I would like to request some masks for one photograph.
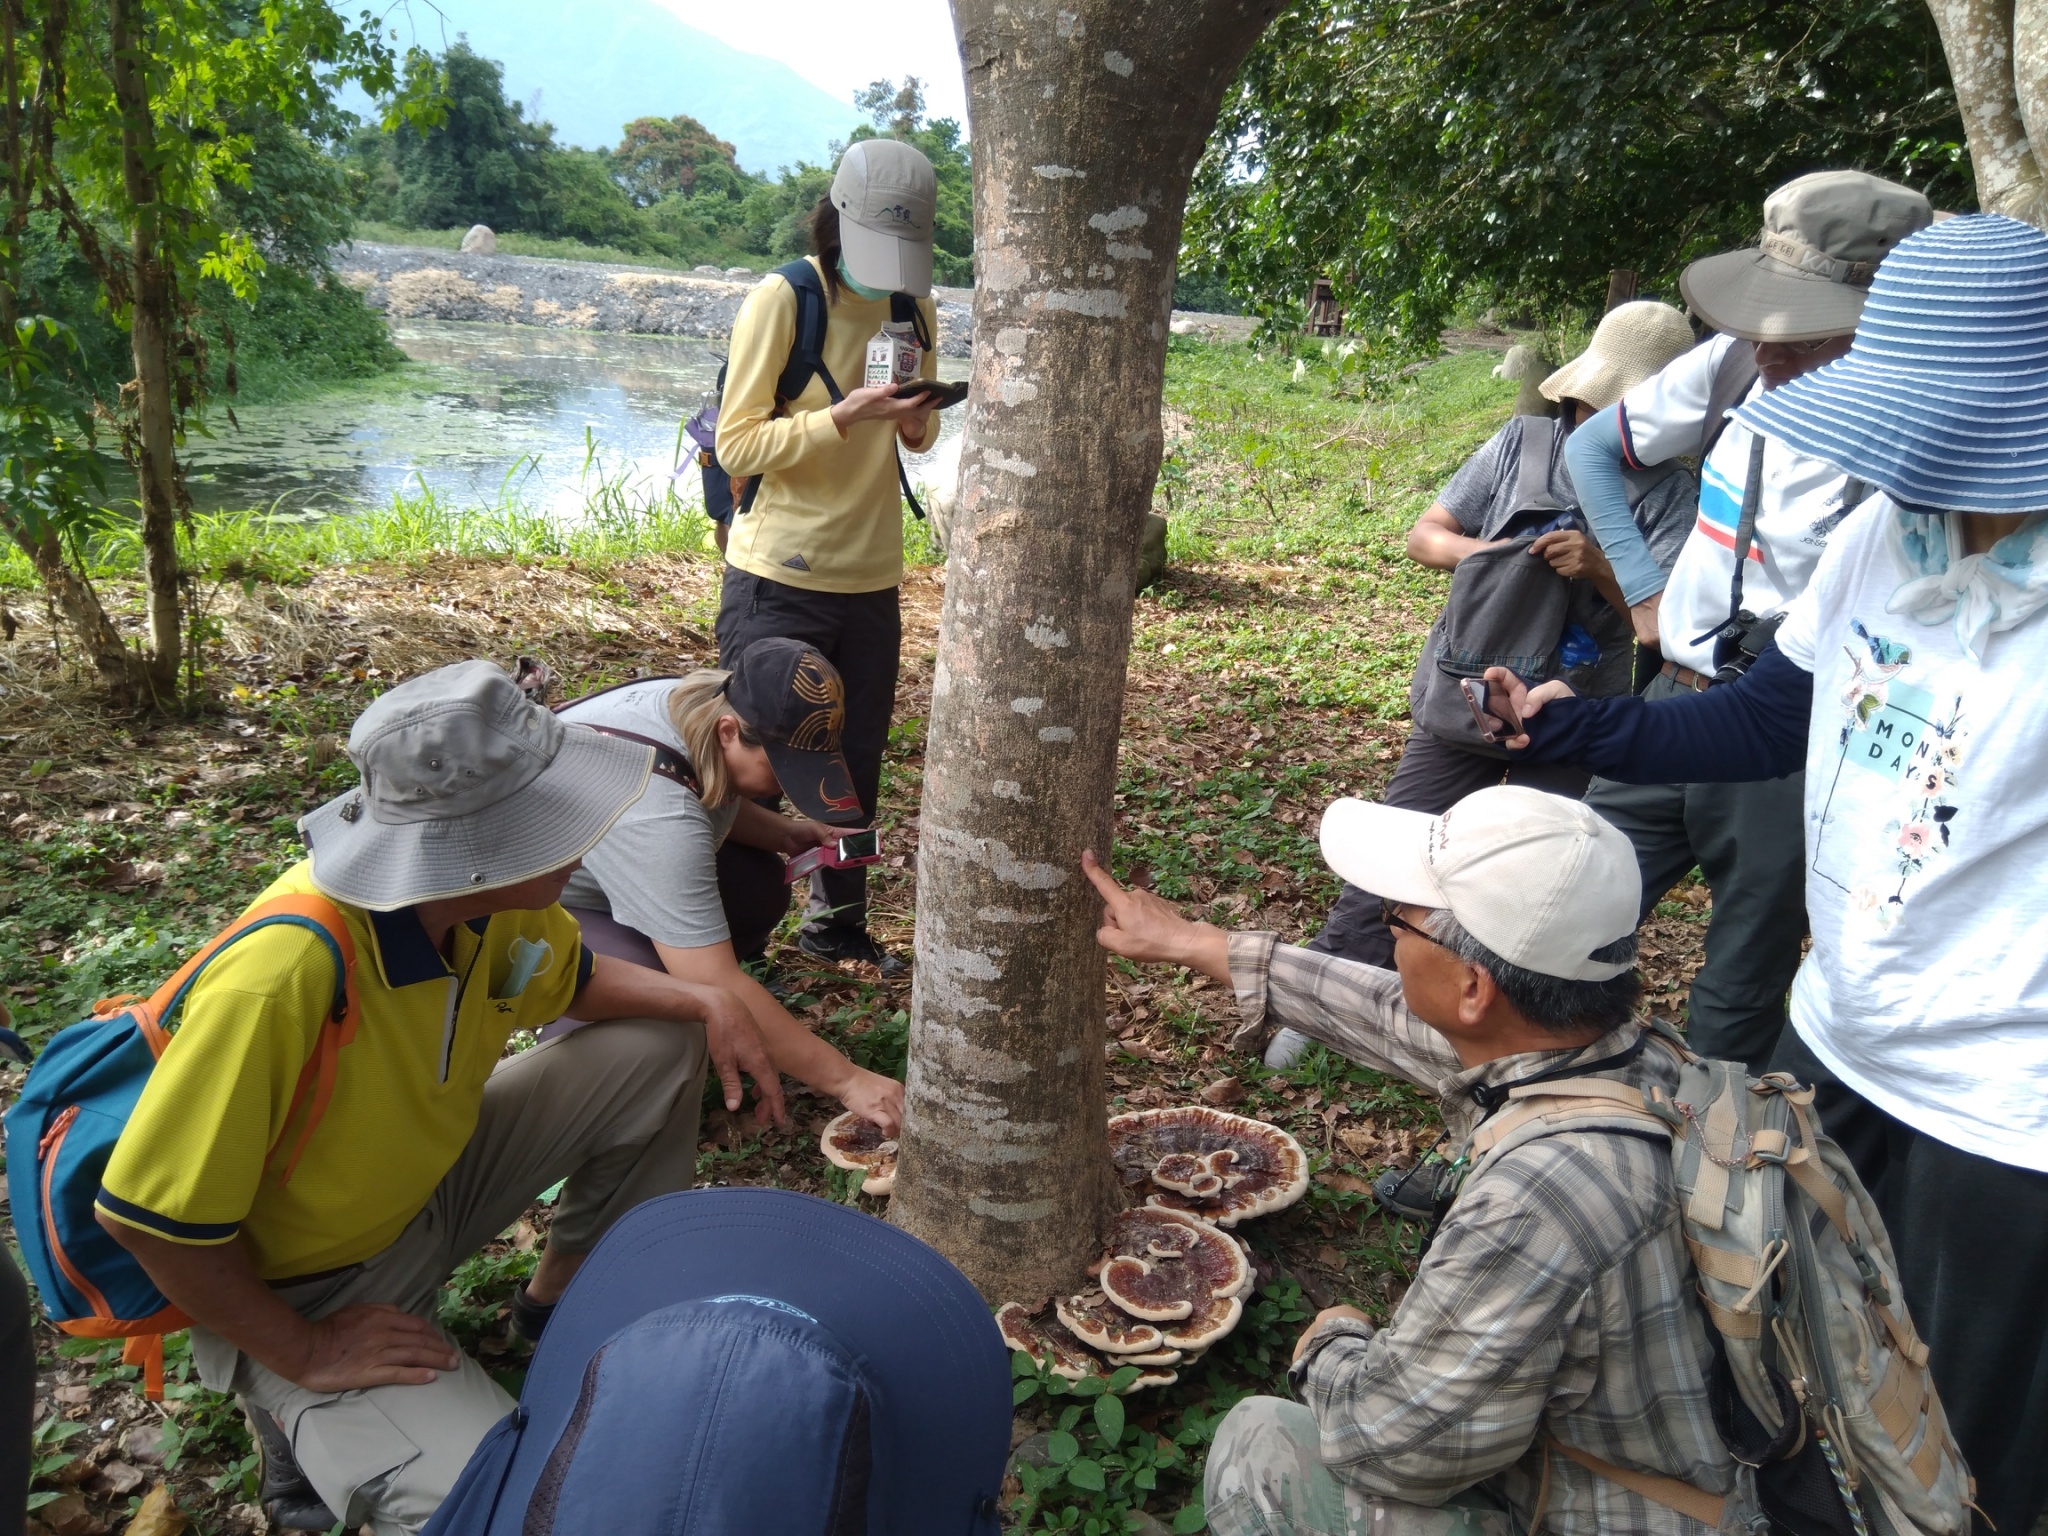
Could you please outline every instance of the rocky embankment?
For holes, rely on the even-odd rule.
[[[761,275],[744,269],[700,268],[687,271],[358,242],[336,252],[335,267],[344,281],[363,292],[367,303],[393,317],[505,323],[572,329],[710,338],[727,337],[744,297]],[[971,289],[936,289],[942,355],[967,357],[971,338]]]
[[[761,274],[744,269],[699,268],[689,271],[358,242],[336,251],[335,266],[343,280],[364,293],[366,302],[394,317],[505,323],[571,329],[712,338],[727,337],[742,301]],[[972,289],[936,288],[940,353],[962,359],[970,353]],[[1239,317],[1177,314],[1174,329],[1242,339],[1252,323]]]

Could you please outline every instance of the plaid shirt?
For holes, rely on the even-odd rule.
[[[1320,1426],[1322,1460],[1343,1482],[1369,1493],[1431,1506],[1475,1484],[1506,1503],[1525,1524],[1536,1503],[1544,1435],[1626,1468],[1674,1476],[1715,1495],[1732,1491],[1736,1468],[1710,1417],[1706,1376],[1712,1356],[1682,1237],[1667,1148],[1633,1136],[1588,1132],[1545,1136],[1504,1152],[1464,1189],[1387,1327],[1342,1319],[1317,1332],[1293,1379]],[[1238,932],[1230,936],[1230,971],[1243,1024],[1235,1043],[1255,1047],[1278,1026],[1289,1026],[1362,1064],[1437,1093],[1452,1146],[1462,1152],[1485,1113],[1471,1092],[1573,1064],[1594,1063],[1631,1043],[1633,1027],[1580,1049],[1522,1054],[1465,1069],[1444,1039],[1406,1009],[1396,973],[1278,943],[1272,933]],[[1699,1536],[1708,1528],[1552,1454],[1545,1531],[1561,1536],[1624,1532]],[[1655,1049],[1601,1075],[1639,1085],[1676,1083],[1672,1057]]]

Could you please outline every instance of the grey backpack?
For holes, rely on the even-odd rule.
[[[1714,1422],[1738,1463],[1737,1489],[1726,1500],[1673,1478],[1625,1469],[1547,1436],[1532,1536],[1541,1523],[1553,1455],[1562,1456],[1623,1487],[1725,1533],[1782,1529],[1806,1536],[1968,1536],[1973,1487],[1928,1371],[1928,1350],[1909,1317],[1883,1221],[1846,1157],[1816,1123],[1812,1091],[1782,1073],[1751,1079],[1740,1063],[1699,1058],[1657,1026],[1654,1036],[1682,1057],[1678,1085],[1669,1095],[1598,1076],[1534,1082],[1512,1089],[1508,1104],[1474,1134],[1465,1188],[1505,1151],[1539,1137],[1586,1131],[1668,1137],[1683,1234],[1694,1265],[1695,1290],[1718,1356],[1709,1386]]]
[[[1549,469],[1558,423],[1546,418],[1523,416],[1514,511],[1507,525],[1509,541],[1467,556],[1453,571],[1449,598],[1431,630],[1409,691],[1413,723],[1431,735],[1469,751],[1506,758],[1507,749],[1484,742],[1459,684],[1495,666],[1506,667],[1529,684],[1562,677],[1580,696],[1603,697],[1630,692],[1633,668],[1633,629],[1589,581],[1566,579],[1529,552],[1536,531],[1575,514],[1549,494]],[[1515,538],[1515,529],[1533,530]]]

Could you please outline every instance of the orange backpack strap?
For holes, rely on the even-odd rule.
[[[289,916],[318,923],[336,943],[343,959],[343,975],[339,980],[336,1003],[325,1018],[314,1050],[302,1069],[276,1143],[270,1148],[269,1159],[276,1156],[303,1107],[307,1111],[281,1175],[280,1183],[288,1183],[330,1103],[337,1078],[340,1050],[353,1042],[360,1017],[360,1000],[353,978],[357,958],[353,938],[339,910],[322,896],[295,896],[264,904],[272,916]]]
[[[203,969],[223,950],[255,929],[283,920],[308,921],[325,931],[341,952],[344,976],[337,978],[337,1008],[346,992],[349,1012],[354,1010],[352,978],[355,961],[354,941],[335,904],[317,895],[277,897],[253,906],[211,939],[144,1001],[126,997],[102,999],[94,1007],[95,1017],[120,1011],[124,1005],[133,1013],[150,1044],[154,1056],[160,1059],[170,1040],[169,1022]]]

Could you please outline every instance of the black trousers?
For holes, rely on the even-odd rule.
[[[31,1440],[36,1381],[32,1307],[24,1279],[9,1254],[0,1249],[0,1536],[18,1536],[24,1530],[31,1460]]]
[[[1444,812],[1473,791],[1499,784],[1516,784],[1575,799],[1583,795],[1591,777],[1586,771],[1564,764],[1515,762],[1468,751],[1414,728],[1381,801],[1387,805],[1436,815]],[[1384,968],[1393,965],[1393,937],[1380,918],[1380,896],[1346,884],[1326,919],[1323,929],[1307,948]]]
[[[795,639],[813,647],[839,670],[844,685],[846,712],[841,747],[863,809],[871,822],[876,812],[881,766],[893,710],[900,659],[901,625],[898,588],[851,594],[820,592],[791,586],[726,566],[716,631],[721,665],[728,667],[755,640],[774,637]],[[860,931],[866,928],[866,868],[822,870],[813,875],[805,929],[815,932],[831,928]]]
[[[2048,1235],[2048,1175],[1965,1152],[1906,1125],[1843,1083],[1791,1029],[1786,1029],[1771,1066],[1814,1085],[1822,1126],[1843,1148],[1884,1215],[1913,1322],[1928,1347],[1935,1386],[1978,1489],[1976,1501],[2000,1533],[2031,1533],[2048,1500]]]
[[[1787,992],[1800,963],[1806,931],[1803,772],[1778,779],[1737,783],[1629,785],[1596,778],[1586,796],[1586,804],[1630,838],[1642,874],[1643,916],[1697,864],[1712,893],[1714,905],[1705,940],[1705,961],[1689,987],[1687,1032],[1691,1048],[1704,1056],[1743,1061],[1752,1073],[1764,1070],[1785,1030]],[[1658,676],[1645,689],[1642,697],[1655,701],[1687,694],[1674,680]]]

